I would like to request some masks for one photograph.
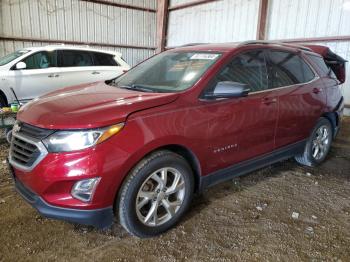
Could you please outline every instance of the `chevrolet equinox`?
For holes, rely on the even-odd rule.
[[[194,194],[218,183],[285,159],[293,157],[298,163],[308,166],[315,166],[325,160],[333,139],[339,130],[344,104],[339,85],[345,81],[345,60],[326,47],[313,45],[301,46],[270,42],[247,42],[240,44],[214,44],[190,45],[166,51],[150,58],[114,80],[68,87],[33,100],[21,108],[14,128],[9,156],[9,166],[15,182],[15,187],[25,200],[40,212],[43,216],[103,228],[109,227],[116,217],[127,231],[139,237],[149,237],[162,233],[175,225],[187,210]]]

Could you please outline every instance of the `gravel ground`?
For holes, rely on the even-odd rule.
[[[298,166],[292,159],[269,167],[212,188],[196,198],[193,203],[192,208],[177,227],[157,238],[142,240],[129,236],[117,223],[111,230],[101,232],[88,227],[78,226],[63,222],[42,218],[13,191],[13,183],[9,178],[5,163],[8,147],[4,140],[0,141],[0,261],[85,261],[89,260],[118,261],[171,261],[187,259],[193,261],[280,261],[350,261],[350,119],[344,121],[342,132],[334,143],[327,161],[318,168],[306,168]]]

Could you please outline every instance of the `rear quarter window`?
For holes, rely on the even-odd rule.
[[[95,52],[93,53],[94,61],[94,65],[99,66],[119,66],[119,65],[116,61],[113,55],[102,53]]]
[[[315,76],[312,70],[306,62],[297,54],[291,52],[283,51],[270,51],[269,60],[269,68],[270,78],[269,82],[270,88],[274,88],[293,85],[304,83],[311,81]]]
[[[332,72],[328,66],[326,64],[323,58],[319,56],[315,55],[307,54],[307,57],[311,60],[314,65],[320,72],[321,77],[327,76],[330,73],[328,72]]]

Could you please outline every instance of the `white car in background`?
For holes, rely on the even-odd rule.
[[[60,45],[56,46],[50,46],[25,48],[0,58],[0,107],[5,106],[17,101],[16,96],[21,103],[25,103],[35,98],[57,89],[70,86],[98,81],[113,79],[131,68],[122,58],[120,53],[109,51],[103,51],[95,49]]]

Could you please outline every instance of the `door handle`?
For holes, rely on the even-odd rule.
[[[101,73],[97,71],[93,71],[92,74],[94,75],[99,74]]]
[[[318,94],[322,92],[322,89],[320,88],[313,88],[312,92],[313,90],[313,93]]]
[[[267,105],[275,103],[277,103],[277,98],[263,98],[262,102]]]
[[[52,74],[48,75],[49,78],[58,77],[59,77],[59,74]]]

